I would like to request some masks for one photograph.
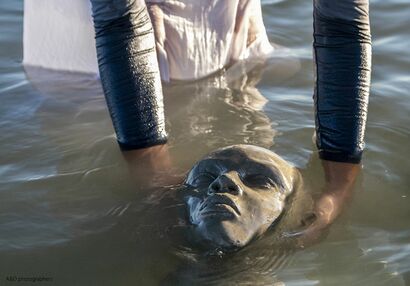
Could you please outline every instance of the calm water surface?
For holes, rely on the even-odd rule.
[[[367,147],[363,160],[363,170],[357,185],[353,201],[321,242],[299,251],[271,248],[269,241],[260,240],[245,251],[222,257],[208,257],[168,243],[171,238],[157,210],[164,216],[169,211],[157,203],[156,191],[148,192],[131,179],[117,146],[99,82],[91,76],[34,73],[36,78],[28,77],[22,67],[22,33],[23,1],[0,1],[0,285],[8,285],[7,276],[33,277],[52,277],[53,281],[43,285],[225,285],[235,284],[252,285],[410,285],[410,209],[409,204],[410,66],[410,4],[404,0],[371,1],[371,17],[373,36],[373,63],[372,86],[366,137]],[[245,76],[237,77],[229,73],[196,83],[165,87],[165,104],[171,151],[176,167],[183,172],[208,151],[231,144],[248,143],[268,147],[302,169],[304,176],[319,193],[323,175],[316,151],[311,139],[314,129],[312,97],[313,69],[311,57],[312,27],[312,1],[262,1],[265,23],[271,41],[290,48],[294,56],[290,58],[273,58],[265,70],[255,68]],[[232,70],[240,73],[242,66]]]

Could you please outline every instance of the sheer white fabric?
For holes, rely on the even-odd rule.
[[[223,68],[235,61],[255,57],[267,56],[273,49],[268,40],[262,18],[260,0],[146,0],[155,32],[158,57],[162,79],[166,81],[173,79],[181,80],[202,78]]]

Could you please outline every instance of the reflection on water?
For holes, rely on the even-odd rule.
[[[131,178],[117,146],[100,85],[95,77],[84,75],[71,75],[29,70],[26,76],[21,65],[22,1],[0,2],[0,132],[0,285],[8,275],[52,276],[56,285],[190,285],[194,284],[221,285],[409,285],[410,258],[409,165],[406,155],[409,151],[409,76],[410,62],[407,47],[410,41],[408,32],[410,5],[400,0],[388,1],[375,1],[371,3],[374,49],[373,83],[362,173],[352,202],[324,239],[318,244],[299,251],[287,243],[280,244],[274,235],[268,235],[235,254],[209,255],[196,251],[178,240],[185,226],[183,220],[175,220],[175,212],[181,209],[181,204],[169,197],[174,189],[147,190],[134,182],[139,178]],[[301,1],[263,1],[265,21],[271,40],[290,48],[295,57],[277,56],[264,63],[258,62],[239,64],[220,74],[198,82],[171,85],[164,88],[167,123],[170,139],[170,150],[176,166],[185,171],[202,156],[215,148],[231,144],[248,143],[270,148],[300,168],[314,195],[319,192],[324,176],[311,139],[313,132],[311,37],[311,2]]]

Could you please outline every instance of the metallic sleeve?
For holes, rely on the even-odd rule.
[[[155,41],[152,26],[144,0],[91,0],[93,14],[99,70],[105,97],[117,136],[120,147],[124,150],[142,148],[166,143],[167,135],[165,131],[163,99],[159,70],[155,48]]]
[[[314,54],[316,73],[314,94],[316,129],[316,141],[320,158],[333,161],[356,163],[360,162],[364,146],[364,137],[369,94],[371,67],[371,37],[370,32],[368,0],[314,0]]]

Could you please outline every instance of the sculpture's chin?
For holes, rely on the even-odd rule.
[[[198,235],[205,241],[210,244],[214,247],[226,249],[234,249],[243,247],[250,241],[253,236],[253,233],[250,233],[244,225],[237,224],[231,221],[207,220],[200,223],[197,228]]]

